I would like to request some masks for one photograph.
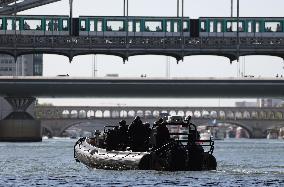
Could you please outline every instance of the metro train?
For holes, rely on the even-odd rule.
[[[108,37],[115,36],[130,36],[163,37],[173,36],[196,37],[237,37],[237,27],[239,27],[239,37],[284,37],[284,18],[278,17],[241,17],[238,25],[237,18],[225,17],[202,17],[198,19],[191,19],[187,17],[135,17],[93,16],[82,16],[70,19],[69,16],[19,16],[0,16],[0,35],[6,34],[35,35],[62,35],[83,36],[104,36]]]

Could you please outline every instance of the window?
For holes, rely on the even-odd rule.
[[[98,21],[97,24],[97,31],[102,31],[102,21]]]
[[[53,25],[52,24],[52,20],[50,19],[46,19],[46,31],[52,31]]]
[[[210,21],[210,31],[208,32],[214,32],[214,21]]]
[[[90,20],[90,31],[95,31],[95,21],[94,20]]]
[[[248,31],[249,33],[253,32],[253,26],[252,21],[249,21],[248,24]]]
[[[81,20],[80,25],[80,31],[86,31],[86,20]]]
[[[160,21],[146,21],[145,24],[145,31],[148,32],[162,32],[162,22]]]
[[[179,28],[178,30],[178,22],[174,22],[174,31],[172,32],[178,32]]]
[[[217,32],[222,32],[222,22],[218,21],[217,24]]]
[[[137,21],[136,24],[135,30],[136,32],[140,32],[141,30],[139,29],[141,29],[140,25],[140,21]]]
[[[167,21],[167,32],[171,32],[171,22],[169,21]]]
[[[256,22],[255,28],[255,32],[260,32],[260,22]]]
[[[201,21],[200,27],[201,31],[202,32],[206,32],[206,21]]]
[[[0,30],[3,30],[3,21],[0,17]]]
[[[107,26],[106,30],[109,31],[124,31],[125,29],[124,30],[124,25],[123,21],[107,21]]]
[[[274,21],[272,22],[265,22],[265,32],[282,32],[282,27],[281,22]]]
[[[68,20],[66,19],[65,18],[62,22],[62,30],[64,31],[68,31]]]
[[[129,32],[133,32],[133,21],[129,21],[128,24],[128,30]]]
[[[241,32],[245,31],[243,30],[244,26],[243,28],[243,22],[239,22],[239,23],[238,25],[236,21],[228,21],[227,23],[227,27],[226,28],[227,32],[237,32],[237,24],[239,28],[240,33]]]
[[[7,30],[13,30],[13,20],[11,19],[7,19]]]
[[[189,26],[187,21],[184,21],[183,24],[183,31],[185,32],[189,32]]]
[[[41,20],[33,20],[25,19],[24,22],[24,30],[41,30],[42,28]]]

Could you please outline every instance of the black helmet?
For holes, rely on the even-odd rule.
[[[121,125],[126,125],[126,121],[124,120],[122,120],[118,123]]]
[[[190,115],[186,117],[185,121],[190,121],[191,120],[191,116]]]
[[[164,121],[163,118],[159,118],[158,123],[162,123]]]
[[[139,121],[140,119],[139,115],[138,117],[137,115],[134,119],[134,121]]]

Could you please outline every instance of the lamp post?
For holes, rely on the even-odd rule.
[[[239,59],[240,47],[240,42],[239,31],[240,33],[239,26],[239,0],[237,0],[237,60],[239,63]]]
[[[179,17],[179,11],[180,5],[179,4],[179,0],[177,0],[177,17]]]
[[[234,0],[231,0],[231,17],[233,17],[233,10],[234,4]]]
[[[70,37],[73,33],[73,29],[72,27],[73,23],[72,25],[73,21],[72,18],[73,20],[73,0],[69,0],[70,12],[70,23],[69,25]]]

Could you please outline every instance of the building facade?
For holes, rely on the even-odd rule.
[[[0,55],[0,76],[42,76],[43,74],[43,55],[41,54],[33,54],[29,55],[25,55],[18,57],[16,64],[14,61],[14,58],[8,55]],[[4,98],[0,97],[0,120],[5,118],[12,110],[11,106],[10,106]],[[33,111],[33,106],[32,106],[27,110],[29,111]]]
[[[18,57],[16,64],[14,61],[14,58],[8,55],[0,55],[0,76],[42,76],[43,70],[43,55],[41,54],[34,54],[30,55],[25,55]]]

